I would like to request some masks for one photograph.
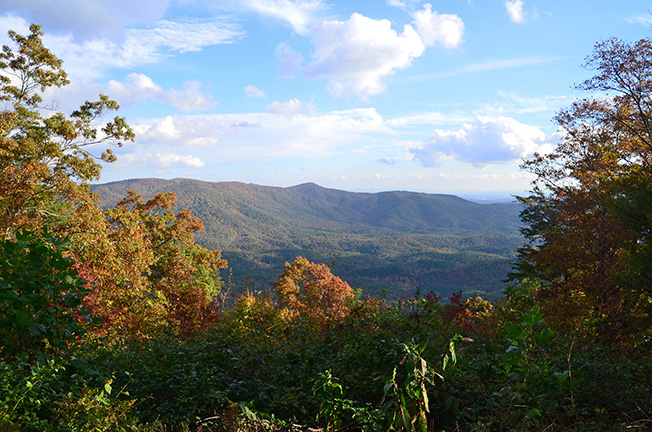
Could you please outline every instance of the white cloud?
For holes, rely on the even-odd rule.
[[[155,21],[162,18],[169,4],[168,0],[113,0],[109,2],[104,0],[69,0],[57,2],[46,0],[3,0],[0,4],[0,14],[19,15],[30,22],[35,22],[42,26],[45,31],[61,35],[71,34],[76,42],[80,42],[102,38],[107,38],[117,43],[121,43],[125,37],[124,29],[128,25]]]
[[[42,95],[45,106],[51,106],[58,111],[66,113],[70,113],[74,110],[78,109],[86,100],[94,101],[99,99],[99,93],[105,93],[112,99],[112,95],[108,93],[105,87],[90,80],[74,80],[69,85],[62,87],[48,87]]]
[[[423,112],[419,113],[409,114],[387,120],[386,123],[389,126],[398,127],[402,127],[420,125],[428,125],[459,124],[471,121],[475,118],[467,113],[461,112],[446,113],[438,112]]]
[[[248,97],[262,98],[266,98],[267,96],[265,92],[256,86],[254,85],[247,85],[244,89],[244,94]]]
[[[107,90],[111,97],[119,101],[122,105],[126,107],[135,105],[139,102],[148,99],[153,99],[164,93],[164,89],[145,74],[131,73],[126,78],[124,83],[119,82],[114,80],[110,80],[107,86]]]
[[[484,72],[484,71],[504,69],[529,66],[563,60],[561,57],[548,57],[543,56],[539,57],[528,57],[498,60],[475,63],[459,68],[452,72],[439,73],[422,75],[414,77],[413,79],[421,81],[456,76],[464,74]]]
[[[202,47],[232,42],[240,37],[241,33],[231,24],[219,21],[205,22],[201,21],[177,22],[162,20],[156,22],[152,28],[142,29],[127,29],[128,42],[130,38],[140,46],[148,47],[152,49],[159,49],[163,47],[183,53],[184,52],[199,51]]]
[[[265,15],[270,16],[288,22],[297,34],[304,36],[308,35],[319,14],[328,8],[322,0],[246,0],[243,5],[249,9]]]
[[[294,98],[286,102],[282,102],[276,101],[266,107],[265,111],[268,113],[280,115],[290,117],[297,114],[308,113],[313,113],[317,110],[313,104],[303,102],[298,99]]]
[[[114,80],[109,81],[107,88],[108,94],[122,105],[126,107],[134,106],[141,102],[150,99],[160,103],[169,104],[183,112],[200,111],[214,108],[217,104],[210,93],[202,91],[201,83],[194,81],[187,81],[182,84],[182,89],[178,90],[173,88],[166,91],[145,74],[131,73],[126,78],[124,84]]]
[[[218,137],[202,136],[194,138],[190,138],[185,141],[185,147],[192,147],[201,148],[199,147],[208,148],[213,147],[217,145],[219,141]]]
[[[512,92],[499,91],[498,94],[503,99],[499,102],[485,105],[477,112],[481,112],[485,115],[505,115],[505,113],[517,114],[536,113],[549,112],[551,115],[564,106],[569,105],[569,96],[563,96],[525,97]]]
[[[416,28],[424,44],[429,47],[438,44],[446,48],[456,48],[462,44],[465,26],[462,20],[459,16],[451,14],[439,14],[435,11],[432,11],[432,6],[426,3],[423,10],[415,12],[413,16]]]
[[[156,119],[149,121],[144,124],[140,123],[132,125],[137,137],[138,141],[155,142],[163,144],[180,143],[184,136],[181,130],[177,129],[181,119],[178,117],[168,116],[161,119]]]
[[[523,57],[521,58],[507,59],[476,63],[466,66],[457,70],[455,74],[470,73],[474,73],[492,70],[519,67],[540,64],[561,60],[561,57]]]
[[[511,20],[516,23],[521,23],[525,22],[525,17],[523,9],[523,0],[506,0],[504,4],[508,15]]]
[[[387,4],[390,6],[396,7],[405,8],[406,6],[405,2],[398,0],[387,0]]]
[[[392,159],[383,158],[379,158],[378,157],[377,162],[384,165],[394,165],[397,163],[396,160]]]
[[[311,62],[305,67],[301,65],[303,58],[284,43],[277,48],[277,55],[280,65],[278,74],[282,77],[290,77],[300,70],[307,79],[327,79],[329,91],[336,97],[351,95],[365,100],[369,97],[383,92],[386,87],[386,79],[394,74],[398,70],[410,67],[414,59],[423,55],[427,46],[439,45],[444,48],[456,48],[463,43],[464,23],[457,15],[439,14],[432,10],[431,4],[426,4],[423,9],[413,13],[415,29],[412,25],[405,25],[400,33],[393,29],[390,20],[376,20],[354,12],[347,21],[326,20],[314,28],[312,34],[314,49]],[[394,1],[393,6],[401,6]]]
[[[552,151],[552,145],[544,133],[537,127],[521,123],[511,118],[503,117],[490,118],[486,117],[479,117],[474,125],[466,124],[461,130],[453,131],[435,130],[430,138],[425,141],[422,146],[410,150],[416,160],[420,161],[425,167],[437,166],[440,160],[447,159],[452,159],[481,166],[512,161],[530,156],[535,152],[544,153]]]
[[[626,21],[629,23],[634,24],[642,25],[648,27],[652,24],[652,16],[649,12],[648,14],[642,15],[637,15],[628,17]]]
[[[412,10],[419,5],[420,1],[421,0],[386,0],[386,2],[388,6],[397,7],[406,10]]]
[[[351,94],[363,99],[384,91],[385,87],[384,79],[394,74],[397,69],[402,69],[411,65],[413,59],[423,54],[425,47],[418,34],[412,26],[406,25],[400,34],[393,30],[389,20],[375,20],[355,13],[346,21],[326,21],[316,27],[312,38],[315,48],[312,61],[304,70],[304,75],[309,78],[329,78],[329,90],[336,96]]]
[[[282,43],[277,46],[275,51],[278,61],[278,67],[277,76],[280,78],[293,78],[298,71],[302,69],[303,56],[290,48],[286,43]]]
[[[337,153],[346,146],[357,142],[364,136],[376,133],[386,135],[392,133],[384,124],[381,116],[373,109],[356,109],[323,113],[305,112],[292,115],[279,115],[273,112],[276,109],[313,109],[311,105],[298,101],[290,101],[282,105],[272,106],[269,113],[227,114],[220,114],[185,116],[168,116],[164,118],[146,120],[142,119],[132,126],[137,136],[137,144],[145,149],[151,146],[186,147],[203,147],[219,154],[222,158],[299,157],[317,157]]]
[[[108,69],[128,68],[157,62],[172,52],[184,52],[199,51],[204,47],[219,44],[231,43],[239,39],[243,33],[235,26],[221,21],[199,21],[175,22],[162,20],[156,22],[147,28],[127,28],[124,32],[124,40],[120,42],[105,38],[88,38],[78,42],[72,32],[57,34],[48,32],[43,36],[44,45],[64,61],[64,66],[70,77],[93,79],[103,76]],[[23,34],[27,34],[28,24],[25,19],[9,15],[0,18],[0,35],[11,29]]]
[[[205,166],[205,162],[197,157],[189,155],[182,155],[171,153],[140,153],[138,154],[132,153],[120,156],[118,160],[121,165],[153,165],[162,168],[166,168],[177,165],[196,168],[201,168]]]
[[[23,18],[13,15],[6,15],[4,16],[0,16],[0,43],[8,45],[14,44],[12,43],[7,33],[10,29],[20,34],[29,34],[29,22]]]
[[[211,94],[203,91],[202,92],[201,83],[197,81],[187,81],[182,84],[182,89],[178,90],[173,88],[167,91],[162,98],[162,100],[166,101],[182,112],[205,111],[213,108],[217,106],[217,102],[213,98]]]

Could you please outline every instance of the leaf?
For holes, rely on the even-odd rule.
[[[404,407],[405,406],[401,405],[400,408],[401,417],[403,425],[403,426],[407,432],[411,432],[412,430],[412,422],[408,412],[407,411]]]

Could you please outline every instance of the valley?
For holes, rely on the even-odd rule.
[[[490,299],[501,296],[505,276],[511,267],[515,249],[523,243],[519,228],[519,205],[514,203],[479,204],[455,196],[398,191],[374,193],[356,193],[324,188],[312,183],[286,188],[231,182],[212,183],[186,179],[136,179],[91,186],[92,190],[100,195],[102,207],[111,207],[131,189],[148,199],[160,192],[175,192],[179,209],[188,208],[204,222],[205,230],[196,234],[197,243],[222,252],[230,267],[222,273],[226,288],[237,294],[246,288],[253,291],[269,289],[283,271],[283,264],[301,255],[314,262],[327,263],[337,275],[365,294],[393,299],[411,297],[418,286],[422,295],[433,290],[444,297],[461,290],[466,295],[481,295]]]

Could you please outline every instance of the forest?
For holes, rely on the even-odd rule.
[[[176,209],[176,194],[163,192],[149,199],[129,190],[113,207],[103,208],[89,186],[100,178],[102,165],[114,161],[123,142],[136,136],[123,117],[108,117],[120,107],[105,94],[67,115],[42,105],[45,90],[70,83],[59,59],[43,45],[41,27],[33,24],[28,35],[9,32],[14,47],[4,46],[0,55],[0,173],[0,431],[619,431],[652,429],[652,121],[652,39],[629,43],[615,38],[598,42],[584,64],[595,74],[576,88],[586,94],[554,117],[564,136],[552,153],[526,159],[522,167],[536,178],[528,195],[521,197],[524,244],[515,251],[515,261],[500,299],[493,301],[456,292],[443,299],[433,291],[395,300],[365,295],[338,276],[331,267],[296,255],[266,290],[247,290],[228,303],[224,295],[226,260],[217,252],[194,242],[204,223],[187,209]]]
[[[239,295],[244,289],[263,291],[272,286],[286,264],[299,255],[314,262],[325,263],[351,285],[372,296],[381,296],[394,300],[412,297],[417,285],[423,294],[434,291],[445,298],[460,290],[465,296],[480,295],[488,300],[501,297],[505,278],[515,257],[515,249],[524,242],[520,232],[519,213],[521,206],[517,202],[476,203],[451,195],[396,191],[373,193],[356,193],[321,187],[313,183],[284,188],[234,182],[209,182],[178,178],[170,180],[148,178],[91,185],[91,191],[99,195],[101,208],[112,208],[132,189],[147,200],[162,192],[174,192],[179,207],[188,209],[204,223],[204,230],[196,233],[195,241],[202,246],[221,251],[230,266],[225,272],[225,285],[222,291],[231,297]]]

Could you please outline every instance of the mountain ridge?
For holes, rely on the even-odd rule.
[[[210,182],[180,178],[168,180],[150,178],[125,180],[90,186],[92,190],[100,195],[100,205],[111,208],[130,189],[148,199],[160,192],[175,192],[179,208],[188,208],[204,222],[206,230],[195,235],[199,244],[222,251],[238,284],[246,283],[257,289],[268,289],[282,270],[284,262],[301,255],[314,261],[336,263],[337,272],[353,285],[358,285],[369,292],[377,293],[383,290],[407,292],[419,286],[426,291],[435,289],[443,294],[455,289],[489,291],[495,294],[500,290],[515,248],[521,243],[518,214],[521,208],[516,204],[480,204],[453,195],[400,191],[365,193],[325,188],[314,183],[305,183],[289,187],[264,186],[240,182]],[[490,273],[488,282],[478,276],[470,278],[490,289],[486,290],[471,286],[464,272]],[[273,272],[273,276],[263,275],[263,271]]]

